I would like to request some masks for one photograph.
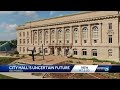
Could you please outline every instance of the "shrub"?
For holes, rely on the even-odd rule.
[[[10,56],[14,56],[14,54],[12,53],[10,53]]]
[[[19,54],[19,52],[18,51],[14,51],[14,54]]]
[[[0,65],[3,65],[8,64],[18,59],[16,58],[4,57],[0,57]]]
[[[88,60],[85,58],[78,58],[81,60]]]
[[[73,63],[73,61],[71,60],[68,61],[71,63]]]
[[[32,56],[32,54],[29,54],[29,56]]]
[[[17,57],[19,57],[18,53],[16,56]]]
[[[98,59],[97,58],[93,58],[89,60],[93,60],[98,61]]]
[[[93,65],[98,65],[94,63]]]
[[[20,56],[23,58],[25,58],[25,55]]]

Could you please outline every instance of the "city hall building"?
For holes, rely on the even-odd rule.
[[[17,29],[17,49],[20,54],[30,54],[31,52],[27,50],[35,48],[35,53],[41,53],[42,49],[42,44],[44,51],[45,55],[61,55],[63,56],[70,55],[77,58],[96,58],[102,60],[110,60],[119,61],[120,59],[120,15],[119,11],[89,11],[83,12],[82,10],[82,12],[74,14],[57,17],[46,19],[36,21],[28,22],[23,25],[18,26]]]

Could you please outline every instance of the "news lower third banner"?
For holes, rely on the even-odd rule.
[[[60,73],[64,72],[65,74],[65,72],[74,73],[95,73],[97,72],[110,73],[108,72],[113,73],[119,73],[120,71],[120,66],[116,65],[1,65],[0,68],[0,72],[50,72],[54,73],[55,72],[62,72]]]

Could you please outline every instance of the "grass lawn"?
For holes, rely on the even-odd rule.
[[[5,65],[9,64],[14,61],[18,59],[16,58],[4,57],[0,57],[0,65]],[[0,79],[15,79],[15,78],[7,76],[0,74]]]
[[[20,58],[16,58],[6,57],[0,57],[0,65],[5,65],[9,64],[14,61]]]
[[[0,79],[15,79],[15,78],[3,75],[0,74]]]

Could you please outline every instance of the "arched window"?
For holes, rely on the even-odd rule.
[[[52,30],[51,35],[51,39],[55,39],[55,32],[56,31]]]
[[[48,40],[48,31],[45,31],[45,40]]]
[[[93,38],[98,38],[98,28],[99,27],[95,26],[92,28],[93,34]]]
[[[34,40],[37,40],[37,32],[35,32],[34,35]]]
[[[39,39],[42,40],[42,31],[40,31],[39,34]]]
[[[78,39],[78,28],[75,28],[73,34],[74,39]]]
[[[62,39],[62,30],[59,30],[58,33],[58,39]]]
[[[36,45],[37,41],[37,32],[34,32],[34,42]]]
[[[82,35],[83,39],[87,39],[88,37],[88,29],[89,28],[85,27],[82,29],[82,33],[83,37]]]
[[[70,39],[70,30],[68,28],[65,33],[65,39]]]

